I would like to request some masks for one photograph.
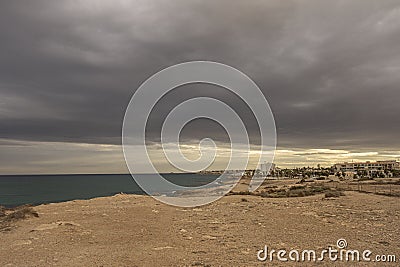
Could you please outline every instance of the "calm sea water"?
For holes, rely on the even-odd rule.
[[[39,204],[64,201],[76,199],[86,199],[103,196],[109,196],[121,192],[135,194],[144,194],[144,193],[129,174],[104,174],[102,175],[18,175],[8,176],[6,175],[0,176],[0,205],[10,207],[25,204]],[[170,181],[183,186],[198,186],[206,184],[216,179],[217,176],[210,175],[188,174],[164,174],[163,176]]]

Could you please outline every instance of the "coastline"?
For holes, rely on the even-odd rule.
[[[76,174],[72,175],[33,175],[11,176],[0,176],[0,205],[11,207],[27,204],[31,204],[35,205],[47,203],[60,202],[77,199],[87,199],[104,196],[111,196],[121,192],[140,195],[144,194],[143,190],[137,185],[130,174],[94,174],[90,175],[82,174]],[[163,174],[174,183],[192,186],[208,182],[215,179],[215,176],[202,176],[195,174]]]

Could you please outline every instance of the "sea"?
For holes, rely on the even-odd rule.
[[[146,194],[135,182],[130,174],[74,174],[72,175],[0,175],[0,206],[11,207],[27,204],[35,205],[49,203],[60,202],[78,199],[88,199],[98,197],[114,195],[118,193],[135,194]],[[164,178],[176,184],[189,187],[199,186],[207,184],[215,180],[219,176],[213,175],[202,175],[195,173],[170,173],[166,174],[162,174]]]

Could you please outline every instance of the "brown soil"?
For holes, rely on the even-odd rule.
[[[282,263],[277,261],[262,263],[257,261],[257,251],[267,245],[272,249],[310,249],[319,250],[335,245],[337,240],[341,238],[346,239],[351,249],[369,249],[375,254],[396,254],[398,262],[392,265],[387,263],[380,266],[395,266],[400,260],[400,207],[399,198],[353,192],[345,192],[345,196],[326,199],[323,194],[305,197],[287,198],[265,198],[257,196],[245,196],[237,195],[227,196],[214,203],[198,208],[179,208],[162,204],[146,196],[122,195],[38,206],[34,208],[39,214],[38,218],[32,217],[14,222],[16,228],[0,233],[0,266],[266,266],[295,266],[300,264],[291,262]],[[357,263],[333,262],[326,260],[316,266],[379,266],[377,263]],[[309,262],[301,266],[311,266]]]

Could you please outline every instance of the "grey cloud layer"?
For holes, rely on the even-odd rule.
[[[119,144],[124,111],[133,92],[146,78],[165,67],[188,60],[213,60],[234,66],[249,75],[260,87],[268,99],[275,115],[280,147],[330,147],[350,149],[374,148],[379,149],[398,147],[400,83],[400,3],[396,1],[171,1],[38,1],[3,1],[0,10],[0,138],[25,140]],[[192,131],[193,137],[210,132],[199,126]],[[204,89],[212,96],[228,99],[223,93]],[[254,124],[250,122],[248,127],[254,130]],[[153,133],[155,137],[158,128],[154,126]],[[251,115],[244,115],[251,122]]]

